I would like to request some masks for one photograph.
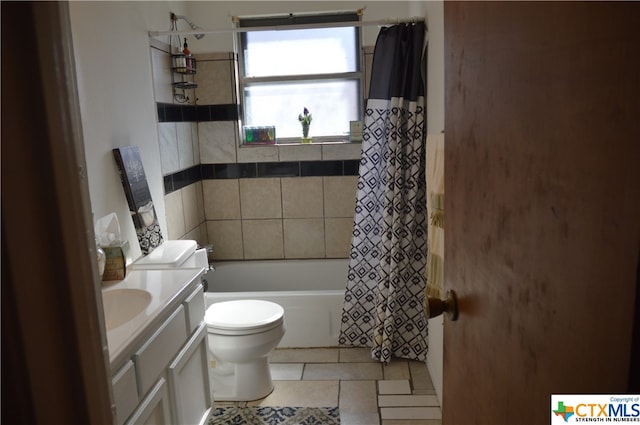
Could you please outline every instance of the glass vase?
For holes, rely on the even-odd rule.
[[[309,124],[304,124],[303,122],[302,127],[302,129],[303,137],[301,142],[304,143],[311,143],[311,139],[309,136]]]

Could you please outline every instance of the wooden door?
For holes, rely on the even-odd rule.
[[[554,393],[616,393],[628,391],[640,233],[640,72],[640,8],[637,3],[581,2],[445,2],[445,151],[446,213],[445,288],[457,290],[461,317],[455,322],[445,320],[444,347],[443,418],[444,425],[485,424],[547,424],[550,419],[550,395]]]

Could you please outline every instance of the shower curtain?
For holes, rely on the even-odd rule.
[[[421,73],[425,23],[397,25],[381,29],[375,45],[369,95],[365,112],[362,148],[350,259],[339,343],[345,345],[371,347],[372,358],[387,364],[392,356],[425,361],[427,350],[427,322],[423,306],[426,282],[424,274],[427,252],[427,224],[424,141],[425,124],[424,85]]]

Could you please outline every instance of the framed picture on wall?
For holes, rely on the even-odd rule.
[[[112,149],[120,173],[121,179],[140,246],[143,255],[146,255],[162,243],[163,239],[160,227],[157,218],[153,202],[144,170],[138,146],[129,146]]]

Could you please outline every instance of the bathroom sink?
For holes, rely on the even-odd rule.
[[[127,288],[125,289],[117,289],[103,292],[102,294],[106,325],[108,331],[118,327],[129,321],[145,310],[150,303],[152,298],[150,293],[144,290]]]

